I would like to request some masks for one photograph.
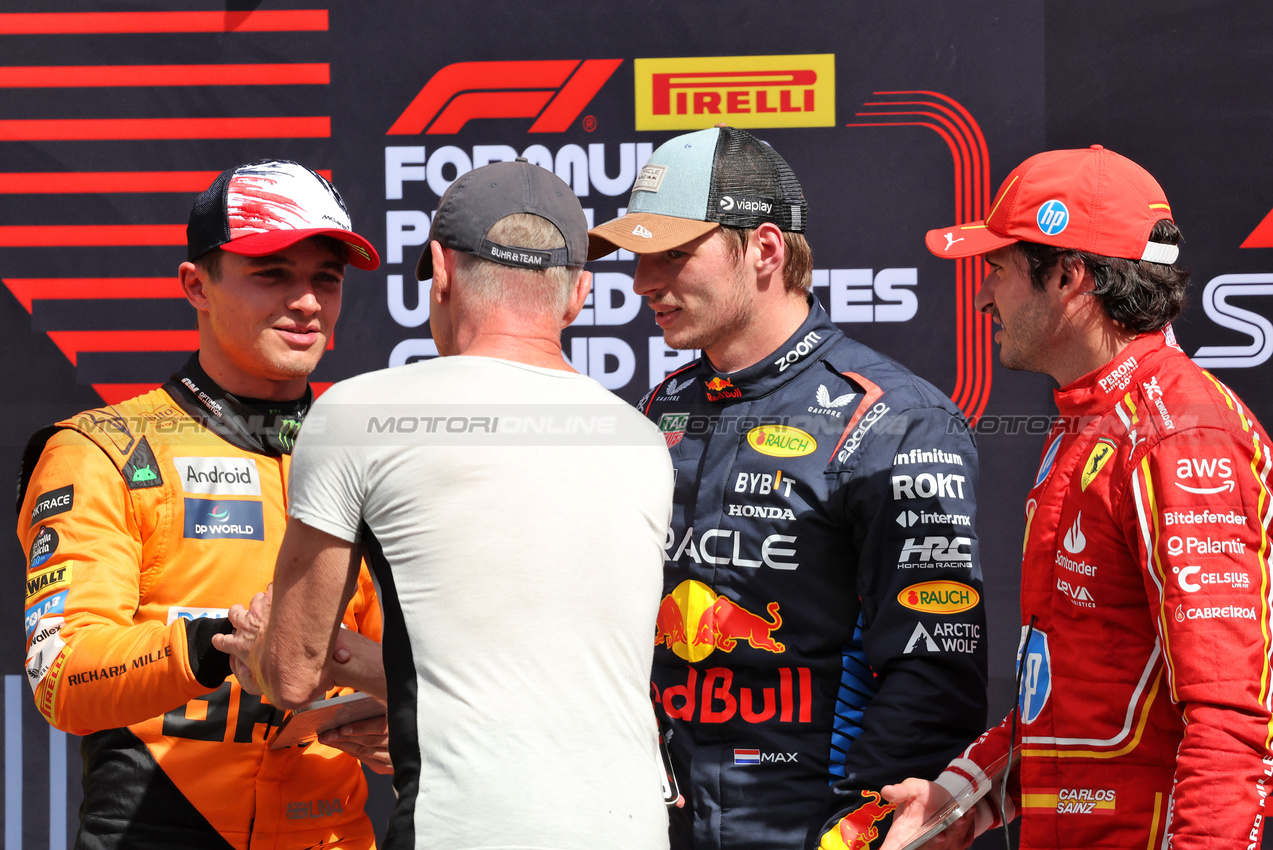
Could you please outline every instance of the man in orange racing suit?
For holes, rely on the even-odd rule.
[[[1174,267],[1180,236],[1162,189],[1146,171],[1122,156],[1098,147],[1041,153],[1016,168],[1002,186],[987,220],[929,232],[927,244],[939,257],[984,254],[989,270],[976,305],[996,318],[1003,365],[1052,375],[1058,412],[1028,501],[1022,584],[1022,678],[1017,709],[952,762],[934,784],[913,778],[882,792],[900,806],[886,848],[901,847],[909,830],[952,796],[983,788],[989,795],[930,846],[962,848],[979,832],[1021,813],[1021,848],[1259,848],[1273,755],[1270,751],[1270,477],[1273,470],[1267,434],[1235,394],[1180,351],[1169,323],[1181,310],[1188,274]],[[1011,799],[1000,799],[1004,771],[995,765],[1014,742],[1020,749],[1006,784]]]
[[[351,231],[348,214],[337,192],[324,178],[293,162],[265,161],[225,171],[194,203],[188,230],[188,260],[179,267],[180,285],[198,314],[200,349],[163,387],[122,403],[85,412],[37,432],[27,446],[20,479],[18,535],[29,558],[26,592],[27,673],[39,711],[56,727],[83,737],[84,797],[77,848],[374,848],[374,832],[363,810],[367,789],[358,757],[385,770],[384,718],[365,722],[334,747],[319,743],[271,751],[265,739],[283,714],[230,679],[229,657],[212,646],[212,635],[230,631],[226,609],[267,587],[285,528],[287,477],[294,438],[313,397],[306,380],[327,347],[339,311],[346,262],[370,271],[380,262],[370,243]],[[381,622],[378,604],[365,569],[342,621],[347,628],[379,641]]]

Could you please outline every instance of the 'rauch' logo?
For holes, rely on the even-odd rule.
[[[905,588],[897,597],[900,604],[909,609],[926,613],[945,614],[959,613],[975,607],[979,601],[979,595],[973,588],[957,582],[940,580],[920,583]]]
[[[751,429],[747,434],[747,441],[750,447],[760,453],[775,457],[798,457],[810,454],[816,450],[818,444],[810,434],[792,427],[780,425],[764,425]]]

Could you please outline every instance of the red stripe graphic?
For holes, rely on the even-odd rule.
[[[87,13],[22,13],[0,14],[0,35],[74,34],[210,32],[328,31],[328,13],[326,9],[243,12],[109,12]]]
[[[0,226],[0,247],[53,247],[187,245],[186,225],[46,225],[42,226]]]
[[[83,352],[123,352],[196,351],[199,345],[199,330],[105,330],[101,331],[48,331],[47,334],[73,365],[77,365],[77,354]],[[334,349],[334,336],[331,336],[325,348],[329,351]]]
[[[113,119],[0,120],[0,141],[125,140],[179,139],[305,138],[328,138],[331,134],[330,116],[309,117]]]
[[[197,86],[330,84],[329,64],[323,63],[295,63],[289,64],[160,65],[112,66],[24,66],[0,67],[0,88],[105,87],[153,86]]]
[[[173,277],[154,278],[92,278],[4,279],[3,283],[30,314],[34,300],[145,299],[184,298],[177,279]]]
[[[77,355],[81,352],[191,351],[197,350],[199,343],[199,332],[195,330],[111,330],[107,331],[49,331],[48,336],[70,361],[73,365],[77,365]]]
[[[165,172],[64,172],[0,173],[0,194],[140,193],[157,192],[201,192],[208,187],[220,172],[214,171],[169,171]],[[330,181],[332,171],[320,169],[316,171]]]
[[[918,96],[926,99],[867,102],[864,106],[893,108],[885,112],[857,112],[859,118],[912,118],[908,120],[870,122],[860,121],[845,126],[868,127],[892,127],[915,126],[933,130],[947,143],[954,161],[955,213],[958,223],[981,219],[990,197],[988,148],[980,127],[965,107],[947,95],[929,91],[874,92],[880,96]],[[987,406],[992,381],[991,319],[974,310],[975,293],[985,273],[984,261],[980,256],[956,260],[956,386],[950,396],[974,425]],[[926,109],[903,109],[918,106]]]

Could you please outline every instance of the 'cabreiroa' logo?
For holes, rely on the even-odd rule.
[[[699,130],[720,122],[747,128],[835,126],[835,89],[834,54],[635,59],[636,130]]]

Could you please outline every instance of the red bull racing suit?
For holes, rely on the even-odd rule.
[[[986,679],[984,614],[974,526],[977,455],[972,435],[957,408],[933,387],[885,357],[845,337],[813,299],[809,316],[797,332],[773,354],[745,370],[719,375],[705,358],[673,373],[641,402],[642,410],[664,431],[676,469],[674,512],[665,547],[665,594],[657,623],[653,694],[685,807],[670,811],[673,849],[810,850],[828,830],[839,840],[838,818],[867,804],[862,793],[913,774],[934,777],[969,738],[984,728]]]
[[[1008,816],[1020,812],[1022,848],[1259,848],[1263,805],[1273,767],[1270,751],[1270,476],[1273,465],[1266,433],[1232,391],[1193,363],[1170,341],[1170,330],[1140,336],[1108,365],[1055,392],[1059,412],[1027,503],[1022,589],[1024,671],[1015,734],[1021,750],[1009,784]],[[1007,752],[1013,715],[971,746],[937,781],[954,793],[989,780],[990,764]],[[977,813],[979,831],[998,823],[999,777]]]
[[[277,416],[245,405],[220,390],[199,367],[196,356],[162,388],[120,404],[86,412],[37,433],[27,448],[20,481],[18,535],[29,557],[26,590],[27,673],[40,712],[56,727],[83,737],[84,797],[77,848],[369,848],[375,835],[363,808],[367,789],[359,761],[320,743],[271,751],[264,741],[283,713],[242,690],[230,675],[228,657],[211,646],[212,634],[228,630],[227,608],[247,601],[270,582],[286,522],[286,486],[292,445],[310,397]],[[380,608],[364,569],[343,625],[379,640]]]

